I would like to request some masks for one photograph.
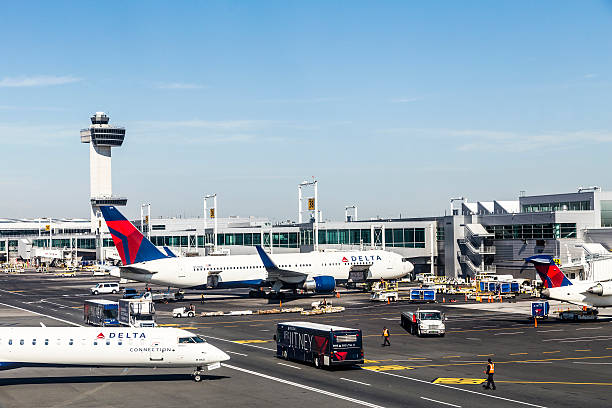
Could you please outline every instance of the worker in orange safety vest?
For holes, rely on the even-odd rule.
[[[496,390],[496,388],[495,383],[493,378],[495,370],[494,364],[490,358],[489,357],[485,374],[487,374],[487,381],[486,385],[484,384],[483,383],[483,388]]]

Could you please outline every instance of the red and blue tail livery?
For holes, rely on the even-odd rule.
[[[548,255],[537,255],[525,259],[526,262],[533,264],[538,274],[543,282],[545,288],[553,288],[572,285],[571,281],[564,275],[555,262],[552,256]]]
[[[131,223],[113,206],[101,206],[101,211],[118,252],[122,261],[123,265],[129,265],[135,263],[160,259],[169,257],[164,254],[154,245]]]

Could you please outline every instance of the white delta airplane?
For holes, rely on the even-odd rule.
[[[261,247],[257,247],[258,255],[215,256],[191,257],[176,257],[171,252],[163,253],[145,237],[113,206],[102,206],[101,210],[123,264],[117,269],[111,270],[111,275],[122,278],[173,287],[191,289],[246,287],[259,288],[271,285],[273,293],[279,293],[282,288],[301,289],[318,293],[330,293],[334,291],[338,282],[376,280],[400,279],[413,271],[414,267],[407,259],[398,254],[380,250],[358,251],[319,252],[288,254],[268,255]]]
[[[606,307],[612,307],[612,281],[589,281],[569,280],[558,267],[551,255],[537,255],[526,258],[526,262],[533,264],[544,285],[544,289],[541,291],[542,297],[550,299],[562,301],[591,308]]]
[[[41,323],[41,327],[8,327],[0,328],[0,370],[8,370],[23,367],[144,367],[175,368],[196,367],[192,375],[195,382],[202,381],[202,370],[205,365],[210,370],[219,368],[222,361],[229,360],[229,356],[197,335],[185,330],[173,328],[116,328],[66,327],[46,327]]]

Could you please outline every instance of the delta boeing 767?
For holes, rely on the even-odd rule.
[[[333,293],[338,282],[398,279],[407,275],[415,269],[407,259],[398,254],[382,250],[322,252],[269,255],[258,245],[258,255],[178,257],[163,253],[145,237],[113,206],[102,206],[101,210],[123,264],[116,270],[110,271],[113,276],[172,287],[192,289],[242,287],[258,288],[271,286],[273,292],[278,293],[282,289],[301,289],[318,293]]]

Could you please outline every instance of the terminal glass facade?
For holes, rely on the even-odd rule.
[[[572,238],[576,238],[576,223],[562,223],[560,224],[529,224],[507,225],[493,225],[485,226],[488,232],[495,234],[495,239],[549,239]]]
[[[590,201],[572,201],[568,202],[544,203],[530,204],[522,205],[522,209],[524,213],[538,212],[566,211],[587,211],[592,209]]]
[[[602,200],[600,201],[601,211],[601,227],[612,227],[612,201],[608,200]]]

